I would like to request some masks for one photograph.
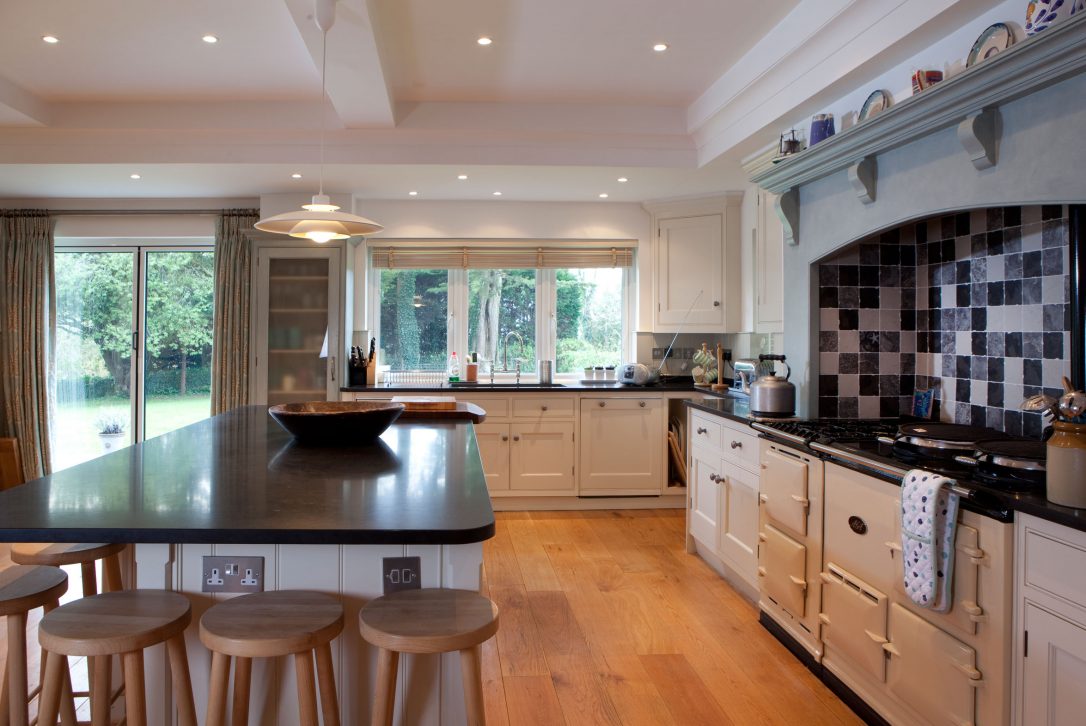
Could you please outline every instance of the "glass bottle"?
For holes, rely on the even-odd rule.
[[[458,382],[460,379],[460,366],[457,354],[454,350],[449,358],[448,371],[448,378],[449,382]]]

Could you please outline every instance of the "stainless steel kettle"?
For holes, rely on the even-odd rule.
[[[761,376],[750,385],[750,413],[756,416],[787,417],[794,415],[796,399],[796,388],[788,379],[790,375],[790,367],[785,361],[785,356],[776,354],[763,354],[759,356],[759,361],[779,361],[785,364],[786,371],[784,376],[775,375]]]

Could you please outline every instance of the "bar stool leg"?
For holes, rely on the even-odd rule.
[[[210,688],[207,717],[207,726],[225,726],[226,699],[229,685],[230,661],[230,656],[217,652],[213,652],[210,680]]]
[[[467,715],[468,726],[485,726],[485,717],[483,699],[481,667],[481,650],[480,645],[460,650],[461,662],[461,672]]]
[[[10,717],[8,699],[7,665],[6,660],[3,667],[0,671],[0,726],[10,726]],[[42,660],[43,674],[44,672],[44,657]],[[41,682],[44,684],[44,677]]]
[[[168,640],[166,644],[168,653],[172,678],[175,703],[178,711],[178,723],[182,726],[197,726],[187,654],[184,637],[180,635]]]
[[[317,711],[313,656],[312,651],[305,651],[294,654],[297,686],[300,722],[301,726],[319,726]]]
[[[38,720],[39,724],[52,724],[56,722],[59,710],[59,701],[62,693],[63,673],[68,668],[67,657],[63,655],[42,650],[42,656],[46,662],[46,675],[43,683],[39,705],[39,713]]]
[[[90,597],[97,594],[97,577],[95,565],[95,561],[89,561],[80,563],[83,597]]]
[[[93,656],[88,658],[88,667],[90,671],[90,696],[92,715],[92,725],[97,726],[109,726],[112,696],[111,680],[112,674],[112,656]]]
[[[235,657],[234,662],[234,686],[231,725],[245,726],[248,722],[250,696],[252,659],[245,657]]]
[[[330,644],[325,643],[316,647],[316,655],[317,673],[324,726],[340,726],[339,709]]]
[[[393,717],[397,673],[399,654],[398,652],[381,648],[378,652],[378,668],[372,726],[391,726]]]
[[[123,589],[120,566],[120,553],[109,556],[103,560],[103,566],[104,592],[117,592]]]
[[[28,726],[27,696],[28,692],[28,678],[26,666],[26,634],[27,616],[25,612],[7,615],[7,633],[8,647],[7,670],[8,702],[9,717],[11,726]]]
[[[122,657],[125,680],[126,726],[146,726],[146,705],[144,685],[143,650],[124,653]]]

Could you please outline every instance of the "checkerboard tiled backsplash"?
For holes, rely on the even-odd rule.
[[[1041,436],[1041,415],[1022,413],[1018,407],[1023,398],[1042,392],[1057,396],[1061,390],[1061,376],[1069,373],[1070,343],[1069,250],[1067,208],[1055,205],[980,209],[923,220],[868,238],[819,266],[819,412],[820,416],[861,417],[895,416],[911,412],[913,391],[935,387],[942,420],[986,426],[1017,434]]]

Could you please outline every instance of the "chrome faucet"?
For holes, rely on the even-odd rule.
[[[525,344],[523,337],[515,331],[510,331],[505,335],[504,339],[503,372],[509,372],[508,363],[509,341],[510,337],[516,337],[520,343],[520,353],[523,355]],[[517,358],[515,361],[517,362],[518,382],[519,384],[519,372],[520,366]]]

